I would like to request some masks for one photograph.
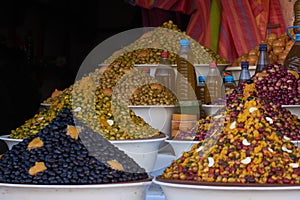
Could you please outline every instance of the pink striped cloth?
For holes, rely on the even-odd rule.
[[[136,5],[149,9],[154,8],[158,8],[164,10],[168,10],[181,12],[185,14],[190,14],[191,16],[187,29],[187,34],[204,46],[214,49],[213,45],[217,44],[218,46],[216,50],[219,55],[231,62],[235,59],[244,54],[257,45],[266,38],[268,31],[275,33],[278,35],[284,33],[286,28],[283,15],[280,6],[279,0],[136,0]],[[211,13],[221,12],[221,16],[220,23],[213,21]],[[267,26],[270,24],[280,24],[279,28],[267,30]],[[213,1],[217,1],[213,3],[220,3],[221,7],[211,7]],[[219,30],[219,34],[215,34],[214,30]]]

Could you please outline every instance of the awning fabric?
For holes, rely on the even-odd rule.
[[[266,38],[268,32],[272,32],[278,35],[284,33],[286,27],[279,0],[171,0],[136,0],[134,4],[145,9],[159,9],[167,11],[175,11],[190,15],[190,20],[186,32],[190,36],[201,44],[210,48],[226,59],[231,62],[238,57],[246,53]],[[269,24],[274,25],[281,25],[277,28],[271,29],[267,28]]]

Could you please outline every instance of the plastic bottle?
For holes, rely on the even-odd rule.
[[[187,101],[196,100],[196,97],[197,98],[195,94],[197,85],[195,68],[194,67],[192,63],[194,63],[193,58],[193,54],[191,49],[189,40],[180,40],[180,50],[179,50],[176,62],[177,62],[177,72],[176,87],[176,92],[177,96],[180,101]]]
[[[219,71],[215,62],[213,62],[209,64],[209,69],[205,82],[207,89],[205,92],[205,104],[213,104],[219,100],[223,97],[224,89],[223,81]]]
[[[256,67],[255,74],[263,70],[264,67],[268,66],[270,62],[269,59],[267,51],[267,44],[262,43],[262,44],[259,45],[259,51],[260,51],[257,64]]]
[[[287,55],[284,62],[284,67],[289,70],[290,69],[291,70],[298,71],[296,72],[300,73],[300,1],[298,0],[297,0],[294,5],[294,26],[288,27],[287,27],[286,31],[290,38],[292,38],[295,42],[294,44]],[[292,36],[289,31],[289,29],[293,29],[293,30],[295,34],[295,40]]]
[[[241,63],[241,72],[239,78],[239,85],[244,82],[250,79],[251,77],[249,70],[249,62],[245,61],[244,61],[242,62]]]
[[[197,90],[196,94],[197,92],[197,98],[203,105],[205,102],[205,90],[207,90],[206,83],[205,85],[206,76],[199,76],[198,79]]]
[[[169,59],[168,60],[169,53],[167,52],[162,52],[161,54],[161,58],[160,63],[157,67],[155,71],[155,77],[159,82],[159,83],[163,85],[174,92],[175,92],[175,72],[171,65],[171,63]]]
[[[299,74],[300,72],[300,34],[296,34],[296,37],[295,42],[291,49],[287,55],[284,62],[284,67],[287,69],[293,70],[298,72]]]
[[[234,81],[234,77],[232,76],[225,76],[224,80],[224,84],[225,94],[229,91],[235,89],[236,87],[236,85]]]

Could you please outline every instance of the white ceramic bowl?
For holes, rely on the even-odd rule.
[[[130,108],[135,114],[136,115],[144,119],[144,121],[154,128],[155,128],[162,132],[167,136],[170,137],[171,135],[171,125],[172,114],[176,113],[177,107],[174,105],[135,105],[129,105],[128,108]]]
[[[140,166],[145,169],[148,173],[153,171],[157,157],[159,149],[161,143],[166,140],[166,136],[162,138],[145,139],[127,140],[111,140],[110,142],[116,146],[121,150],[122,150],[136,162]]]
[[[223,105],[214,105],[202,104],[202,107],[206,114],[207,115],[212,115],[216,113],[219,109],[224,108],[225,108],[226,105],[225,104]]]
[[[173,160],[176,160],[176,157],[173,155],[169,154],[165,154],[159,153],[157,156],[157,157],[154,168],[150,175],[153,177],[155,177],[162,174],[165,169],[165,168],[170,166]]]
[[[297,115],[299,119],[300,117],[300,105],[282,105],[282,107],[287,109],[293,114]]]
[[[239,66],[230,66],[225,69],[225,71],[227,71],[231,73],[234,78],[235,81],[238,86],[238,83],[241,70],[241,67]],[[256,69],[256,66],[249,66],[249,70],[251,78],[254,74]]]
[[[162,188],[166,197],[166,199],[171,200],[185,199],[190,200],[251,200],[263,200],[270,199],[275,200],[292,199],[296,199],[300,194],[300,186],[259,186],[255,187],[245,186],[217,186],[197,185],[179,184],[162,182],[155,179],[154,178],[153,183],[160,185]]]
[[[0,136],[0,140],[3,140],[7,145],[9,150],[15,145],[22,141],[24,139],[17,139],[9,138],[9,135],[2,135],[4,136]]]
[[[200,142],[198,141],[179,140],[173,140],[167,139],[166,142],[170,144],[172,147],[174,151],[175,157],[177,158],[181,156],[183,152],[189,151],[194,144],[198,144]]]
[[[209,64],[194,64],[195,69],[197,77],[200,76],[206,76],[208,73],[209,68]],[[150,69],[150,76],[154,76],[156,68],[159,65],[157,64],[135,64],[135,67],[148,68]],[[221,75],[229,64],[218,64],[217,66],[220,72]],[[177,75],[177,66],[178,65],[174,64],[172,66],[174,69],[176,77]]]
[[[144,182],[125,183],[113,184],[108,184],[86,185],[43,185],[9,184],[0,183],[0,199],[3,200],[54,200],[81,200],[86,199],[91,200],[95,199],[124,200],[144,200],[146,188],[151,184],[151,181]]]

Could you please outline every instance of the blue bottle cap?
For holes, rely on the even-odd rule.
[[[298,42],[300,41],[300,34],[296,34],[295,41]]]
[[[206,78],[206,76],[199,76],[198,79],[199,82],[205,82]]]
[[[233,82],[234,80],[233,76],[225,76],[225,82]]]
[[[259,50],[262,51],[267,51],[267,44],[263,44],[265,43],[259,45]]]
[[[249,68],[249,62],[248,61],[245,61],[241,62],[241,68]]]
[[[180,45],[183,46],[189,46],[190,44],[189,40],[185,39],[181,39],[183,40],[180,40]]]

